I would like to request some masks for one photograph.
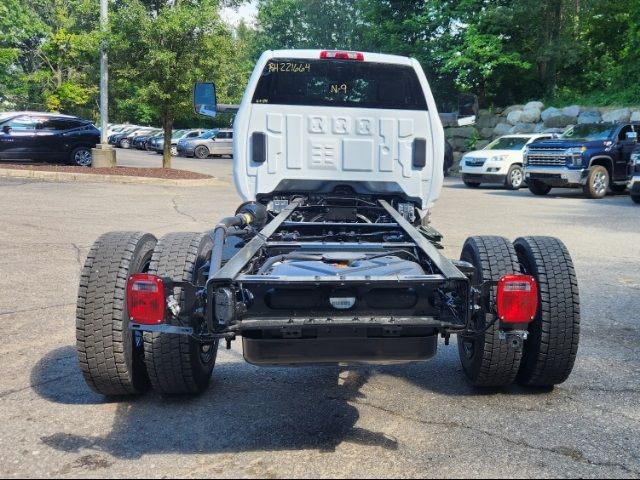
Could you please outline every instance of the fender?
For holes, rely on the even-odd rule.
[[[594,156],[594,157],[590,159],[588,168],[591,169],[595,161],[602,160],[606,163],[605,168],[607,168],[611,178],[613,174],[613,160],[610,156],[604,155]],[[581,180],[581,184],[584,185],[586,184],[587,176],[583,176]]]

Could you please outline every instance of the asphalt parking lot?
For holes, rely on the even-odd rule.
[[[205,231],[220,218],[234,212],[239,200],[230,179],[230,159],[174,160],[174,167],[210,173],[223,180],[219,186],[197,188],[85,183],[55,183],[0,179],[0,323],[2,327],[0,393],[0,477],[313,477],[547,477],[636,478],[640,477],[640,207],[623,194],[598,201],[582,199],[579,192],[555,190],[547,197],[534,197],[525,189],[514,193],[492,188],[468,189],[457,179],[448,179],[432,218],[434,224],[445,236],[446,254],[457,257],[466,236],[480,234],[502,235],[513,239],[522,235],[558,235],[567,245],[576,264],[582,304],[582,336],[575,369],[568,381],[552,391],[533,391],[516,387],[494,391],[477,391],[465,384],[454,341],[429,362],[402,366],[342,368],[259,368],[245,364],[237,341],[231,351],[221,350],[210,390],[195,398],[161,398],[154,394],[134,399],[108,400],[91,392],[84,384],[75,355],[75,305],[79,273],[90,246],[99,235],[110,230],[146,230],[158,236],[174,231]],[[160,164],[160,155],[126,152],[119,156],[122,165]]]

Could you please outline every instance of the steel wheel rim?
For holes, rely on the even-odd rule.
[[[200,146],[196,148],[196,153],[195,151],[196,157],[198,157],[199,159],[203,159],[207,157],[208,155],[206,151],[206,147]]]
[[[593,183],[593,187],[597,195],[602,195],[606,193],[607,185],[607,175],[603,172],[597,172],[594,178]]]
[[[171,155],[177,156],[176,155],[178,154],[177,147],[173,146],[171,146],[170,151]]]
[[[92,157],[91,152],[87,149],[83,149],[76,152],[74,156],[74,160],[77,166],[90,166],[92,162]]]
[[[512,171],[511,176],[511,183],[513,187],[519,187],[522,185],[523,179],[522,170],[518,168],[517,168]]]

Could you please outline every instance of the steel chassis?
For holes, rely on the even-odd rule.
[[[314,210],[330,211],[331,207],[310,204],[308,197],[300,196],[286,201],[278,213],[259,231],[248,228],[229,230],[226,239],[239,235],[240,247],[217,271],[209,262],[201,268],[200,281],[193,283],[164,279],[169,309],[165,323],[155,326],[132,324],[131,329],[193,336],[203,343],[226,339],[228,349],[232,340],[242,335],[245,359],[254,364],[274,364],[411,361],[429,358],[435,354],[438,334],[448,342],[451,334],[476,335],[488,328],[483,317],[479,322],[476,314],[484,304],[489,309],[490,290],[496,282],[487,282],[474,286],[475,269],[471,264],[446,258],[439,252],[441,236],[429,227],[415,226],[391,204],[399,202],[390,198],[367,201],[367,208],[374,209],[384,216],[385,222],[367,223],[291,220],[294,212]],[[257,274],[259,267],[267,258],[293,253],[314,253],[331,251],[381,254],[399,251],[418,259],[428,273],[423,275],[371,277],[323,276],[293,277]],[[334,308],[328,300],[333,297],[347,297],[358,299],[352,308],[342,310]],[[361,204],[356,197],[354,204],[335,207],[343,214],[355,214]],[[176,288],[180,288],[181,307],[173,297]]]

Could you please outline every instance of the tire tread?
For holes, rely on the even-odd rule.
[[[571,257],[566,247],[559,239],[551,237],[524,237],[516,240],[515,245],[520,257],[527,256],[526,262],[534,262],[535,271],[530,270],[532,266],[528,266],[529,271],[537,280],[540,298],[539,310],[535,320],[529,325],[530,337],[525,343],[524,355],[517,382],[522,385],[536,387],[548,387],[562,383],[567,379],[573,368],[578,349],[580,329],[580,307],[578,281]]]
[[[203,390],[203,386],[194,373],[192,358],[193,338],[183,335],[179,335],[145,332],[144,337],[145,361],[151,384],[155,390],[164,394],[190,394],[199,392]],[[192,281],[201,243],[206,234],[190,233],[170,233],[160,239],[153,254],[150,269],[150,273],[162,276],[167,276],[175,280]],[[183,295],[180,289],[176,289],[175,296],[181,306],[184,302]]]
[[[94,244],[89,252],[81,274],[76,311],[76,345],[80,367],[86,382],[94,391],[106,395],[126,395],[142,393],[149,384],[145,372],[139,371],[127,361],[125,350],[126,332],[127,325],[124,319],[126,284],[137,247],[140,243],[151,241],[155,243],[155,238],[141,232],[111,232],[101,236]]]
[[[477,372],[471,372],[464,368],[472,385],[482,387],[496,387],[509,385],[514,381],[519,369],[521,357],[521,351],[512,347],[507,341],[500,339],[498,321],[483,335],[483,352]],[[519,271],[517,256],[512,244],[505,238],[497,236],[475,236],[468,238],[463,249],[463,253],[468,249],[475,250],[479,256],[481,271],[478,281],[497,280],[503,275]],[[465,354],[459,345],[461,358]],[[496,293],[492,292],[492,304]],[[487,321],[492,321],[493,317],[489,315]]]

